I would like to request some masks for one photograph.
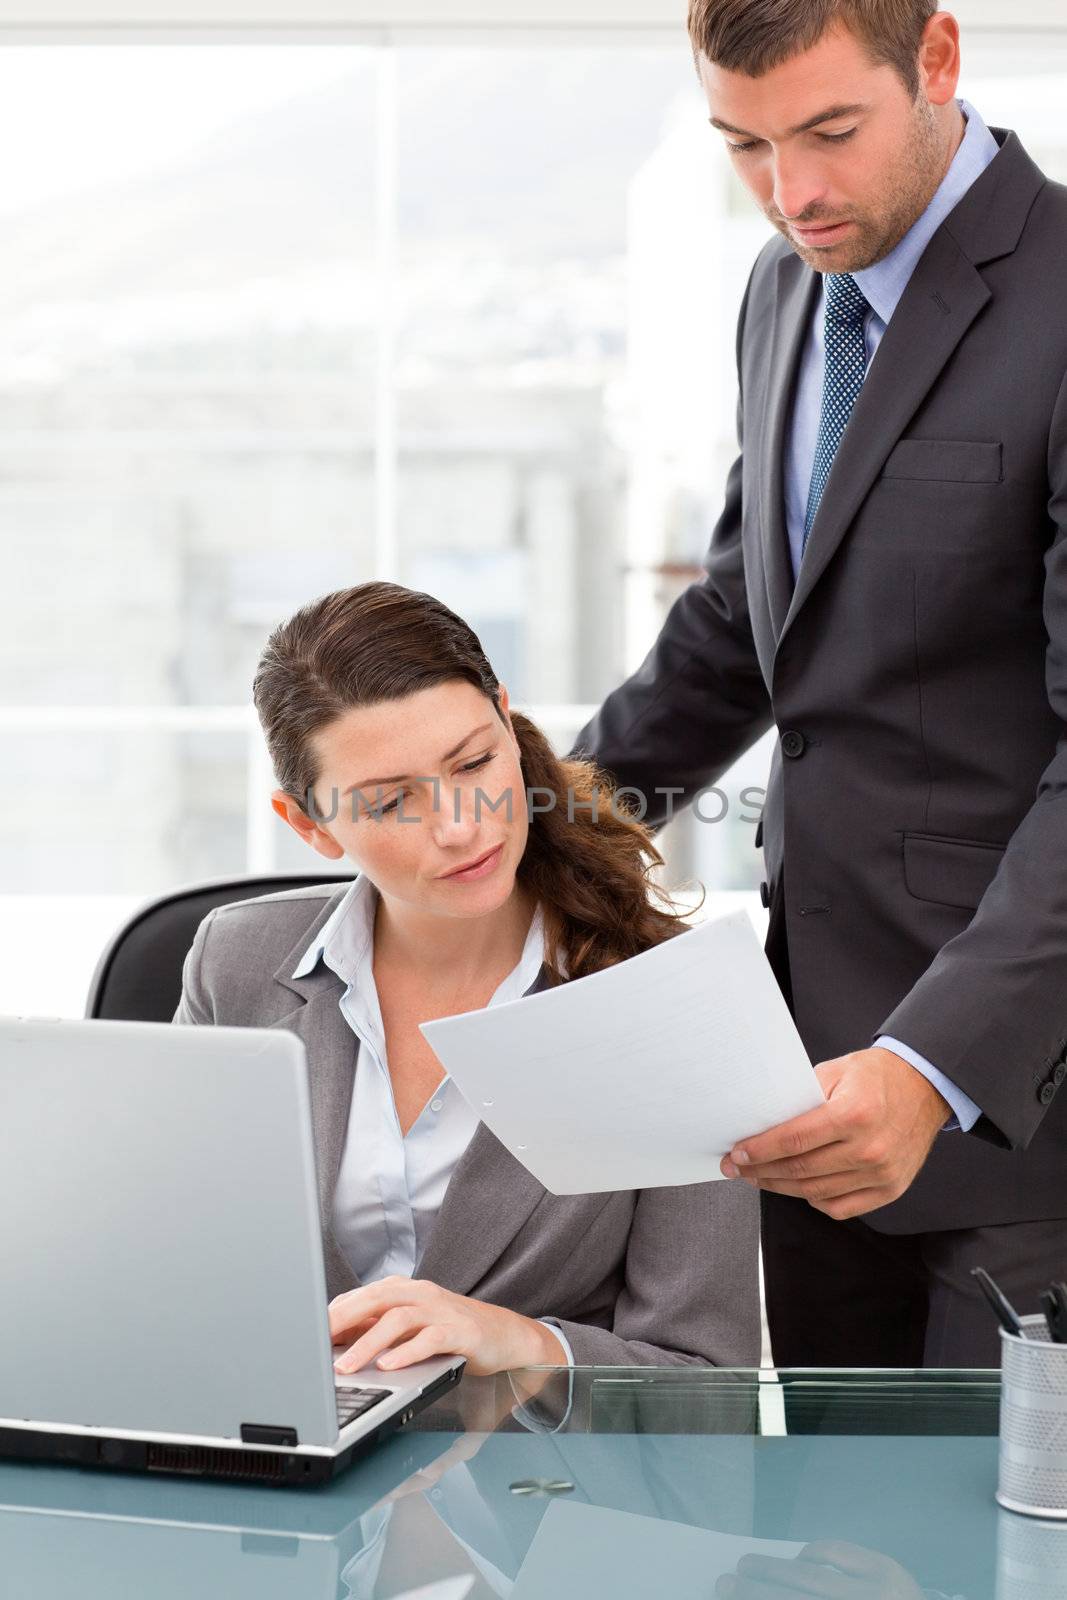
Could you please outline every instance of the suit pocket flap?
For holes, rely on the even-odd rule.
[[[908,892],[915,898],[966,909],[975,909],[995,874],[1003,854],[1004,847],[999,845],[934,836],[905,833],[903,841],[905,882]]]
[[[901,439],[890,455],[881,474],[886,478],[963,482],[999,482],[1002,478],[1002,446],[1000,442],[949,441],[926,439]]]

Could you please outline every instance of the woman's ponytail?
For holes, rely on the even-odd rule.
[[[663,861],[646,828],[615,795],[611,779],[590,761],[560,759],[536,724],[521,712],[511,711],[511,720],[519,745],[530,820],[528,844],[517,877],[541,901],[545,922],[545,962],[560,980],[584,976],[633,956],[684,930],[683,915],[650,875]]]

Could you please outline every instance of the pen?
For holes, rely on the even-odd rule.
[[[984,1295],[996,1314],[1003,1327],[1012,1334],[1025,1337],[1021,1320],[1009,1302],[986,1271],[980,1267],[974,1267],[971,1274],[977,1281]]]
[[[1061,1282],[1053,1284],[1049,1290],[1043,1292],[1041,1297],[1051,1341],[1058,1344],[1067,1344],[1067,1285]]]

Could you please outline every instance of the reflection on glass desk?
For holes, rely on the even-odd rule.
[[[464,1382],[346,1476],[320,1489],[300,1490],[123,1475],[55,1466],[0,1464],[0,1594],[7,1600],[76,1595],[82,1600],[351,1600],[483,1600],[492,1595],[524,1600],[794,1600],[800,1595],[836,1600],[1067,1600],[1067,1525],[1019,1517],[996,1507],[998,1375],[994,1372],[749,1372],[604,1368],[522,1372]]]

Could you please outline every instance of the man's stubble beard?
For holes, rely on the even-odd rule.
[[[809,248],[797,244],[784,220],[772,208],[764,213],[800,258],[817,272],[838,274],[862,271],[886,258],[926,210],[946,171],[945,153],[933,107],[921,94],[916,100],[908,137],[892,170],[883,181],[885,208],[876,216],[851,217],[855,230],[839,247]],[[793,219],[805,225],[818,225],[821,217],[814,215]]]

